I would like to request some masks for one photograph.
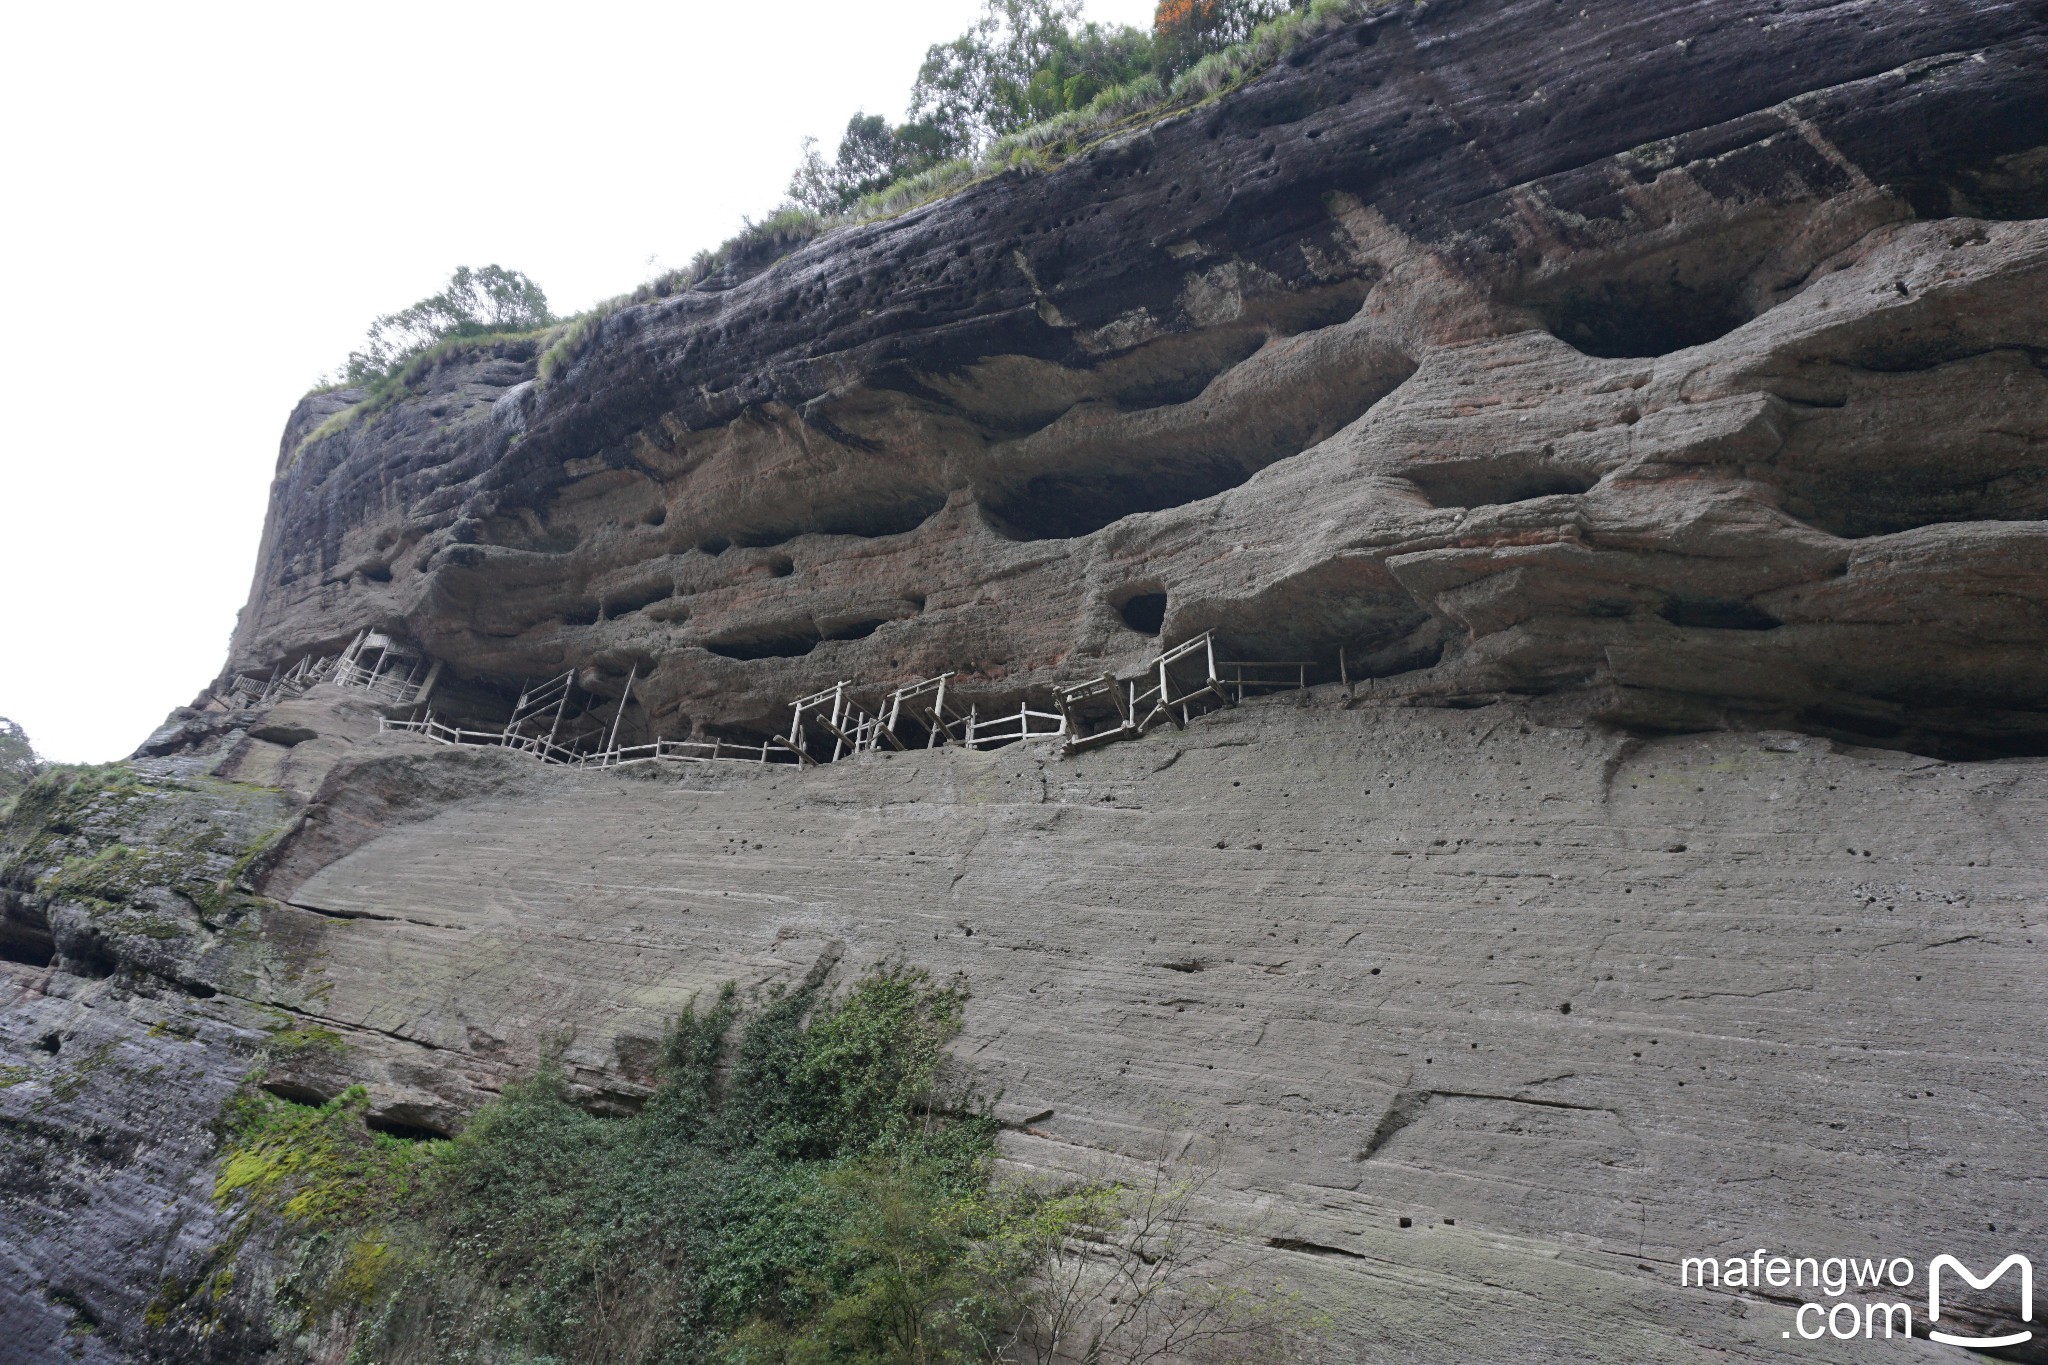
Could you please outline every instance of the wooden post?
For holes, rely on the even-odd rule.
[[[845,683],[843,681],[835,686],[829,723],[835,735],[832,761],[837,762],[842,755],[843,741],[840,734]]]
[[[556,739],[568,696],[571,689],[569,681],[565,678],[547,741],[548,745],[552,746]]]
[[[637,677],[637,660],[629,669],[629,677],[621,696],[618,709],[613,722],[606,747],[608,753],[616,750],[618,731],[626,708],[630,700],[632,688]]]

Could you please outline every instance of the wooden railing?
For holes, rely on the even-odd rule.
[[[542,737],[508,732],[475,730],[449,726],[433,719],[403,720],[381,718],[379,731],[417,734],[441,744],[504,748],[533,756],[543,761],[564,766],[607,768],[645,762],[737,763],[793,765],[797,760],[786,749],[770,744],[751,744],[722,740],[658,740],[649,744],[621,747],[593,753],[574,752]]]
[[[1058,739],[1069,756],[1108,743],[1139,738],[1163,723],[1183,728],[1200,715],[1267,693],[1308,688],[1314,664],[1304,661],[1219,661],[1212,631],[1159,652],[1136,676],[1109,675],[1054,688],[1052,711],[1036,710],[1022,701],[1014,711],[983,718],[975,707],[962,716],[947,707],[950,672],[893,690],[872,712],[856,701],[850,680],[793,701],[790,730],[759,743],[712,739],[661,739],[623,747],[616,742],[636,668],[608,725],[563,736],[563,723],[575,685],[573,669],[522,692],[503,731],[460,728],[433,719],[380,719],[380,732],[412,733],[439,743],[505,748],[562,766],[608,768],[648,762],[721,763],[810,766],[876,750],[953,745],[984,751],[1030,740]],[[309,671],[304,663],[293,677],[324,676],[403,701],[428,689],[412,686],[419,660],[404,679],[365,671],[356,659],[363,637],[339,658]],[[605,747],[593,751],[578,747],[595,738]],[[254,685],[238,676],[235,688]]]
[[[971,709],[963,724],[963,746],[971,749],[991,749],[1030,739],[1057,738],[1065,735],[1065,718],[1057,712],[1034,711],[1021,702],[1015,714],[1003,713],[985,720],[980,718],[977,709]]]

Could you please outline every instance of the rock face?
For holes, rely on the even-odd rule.
[[[1225,1217],[1292,1248],[1281,1265],[1340,1319],[1331,1358],[1429,1361],[1827,1359],[1814,1342],[1781,1340],[1788,1307],[1678,1290],[1679,1259],[1774,1249],[1995,1259],[2047,1237],[2034,1043],[2048,994],[2039,941],[2048,760],[1949,764],[1779,733],[1637,739],[1547,726],[1512,702],[1472,712],[1339,708],[1330,688],[1304,708],[1279,699],[1072,761],[1022,749],[875,755],[816,770],[643,781],[384,739],[366,746],[315,826],[355,830],[274,874],[272,928],[318,962],[301,1005],[341,1032],[395,1120],[445,1128],[566,1022],[575,1032],[563,1059],[597,1106],[633,1103],[666,1022],[723,982],[791,982],[833,952],[851,969],[888,958],[966,974],[976,995],[957,1053],[1002,1101],[1013,1161],[1081,1173],[1101,1150],[1144,1151],[1159,1128],[1222,1139]],[[372,816],[444,765],[483,763],[472,797],[420,820]]]
[[[451,355],[391,406],[338,423],[353,394],[309,397],[288,426],[255,583],[228,669],[257,675],[377,629],[415,640],[446,668],[433,705],[451,719],[501,722],[523,681],[565,672],[623,707],[622,740],[780,729],[791,697],[846,678],[877,688],[952,669],[965,700],[1009,704],[1212,628],[1235,659],[1310,661],[1317,688],[1069,760],[1043,746],[866,756],[821,768],[577,771],[385,734],[365,693],[324,684],[281,704],[177,711],[121,780],[39,796],[0,842],[0,1335],[22,1360],[279,1360],[263,1241],[212,1199],[216,1115],[253,1067],[298,1100],[368,1087],[367,1121],[392,1135],[448,1133],[558,1038],[580,1101],[603,1113],[638,1105],[665,1025],[704,989],[895,959],[968,975],[974,994],[957,1062],[1001,1100],[1013,1162],[1074,1172],[1173,1128],[1220,1144],[1219,1220],[1257,1234],[1334,1324],[1334,1360],[1862,1360],[1858,1344],[1790,1339],[1784,1297],[1679,1287],[1685,1256],[1956,1254],[1977,1267],[2044,1244],[2039,1039],[2048,709],[2048,6],[1995,0],[1439,0],[1391,7],[1304,46],[1244,88],[1090,151],[609,314],[541,381],[537,340]],[[1963,1324],[2012,1324],[1998,1290],[1959,1300]]]
[[[616,697],[637,669],[632,737],[775,729],[789,698],[845,678],[885,685],[955,668],[963,695],[992,702],[1137,659],[1154,641],[1216,628],[1235,658],[1302,659],[1381,678],[1381,695],[1459,703],[1507,693],[1555,693],[1612,722],[1672,729],[1764,723],[1959,757],[2048,748],[2048,670],[2042,670],[2048,261],[2048,40],[2039,3],[1595,2],[1455,0],[1392,10],[1311,43],[1237,95],[1125,135],[1046,175],[1002,177],[893,221],[833,232],[767,269],[618,310],[544,386],[527,342],[451,360],[412,398],[323,440],[303,439],[341,398],[312,398],[288,430],[260,564],[232,666],[262,670],[376,625],[414,635],[469,683],[481,717],[528,679],[576,668],[594,693]]]
[[[1790,1341],[1787,1299],[1679,1287],[1687,1256],[1955,1254],[1979,1266],[2045,1236],[2035,1044],[2048,987],[2039,947],[2048,759],[1950,763],[1779,732],[1652,737],[1550,725],[1525,702],[1471,710],[1348,707],[1327,687],[1069,760],[1045,748],[876,754],[821,768],[575,771],[393,735],[356,743],[262,879],[268,900],[242,953],[208,956],[187,988],[219,994],[180,1005],[138,961],[105,982],[21,981],[1,1038],[30,1074],[0,1099],[39,1126],[0,1145],[13,1190],[40,1168],[45,1207],[77,1201],[20,1252],[47,1318],[85,1305],[115,1343],[170,1357],[178,1349],[132,1316],[223,1241],[198,1117],[250,1063],[254,1019],[266,1011],[346,1042],[271,1058],[269,1086],[308,1101],[366,1083],[372,1123],[394,1132],[447,1132],[567,1031],[562,1059],[586,1105],[614,1113],[637,1106],[668,1021],[723,982],[786,983],[831,957],[849,974],[886,959],[965,973],[975,993],[957,1055],[1010,1125],[1005,1154],[1030,1169],[1088,1174],[1106,1151],[1146,1151],[1164,1130],[1217,1140],[1222,1177],[1210,1215],[1269,1242],[1280,1272],[1335,1318],[1329,1358],[1500,1361],[1861,1360],[1861,1343]],[[136,1135],[91,1174],[26,1156],[99,1132]],[[228,1336],[180,1358],[242,1361],[261,1352],[260,1314],[236,1299]],[[110,1031],[121,1064],[66,1086],[72,1051]],[[167,1046],[182,1064],[207,1074],[159,1093],[138,1050]],[[2010,1292],[1961,1305],[1979,1328],[2016,1320]],[[190,1223],[150,1220],[163,1191],[183,1190]],[[63,1059],[32,1050],[62,1029]]]

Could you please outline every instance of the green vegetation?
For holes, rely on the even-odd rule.
[[[0,717],[0,821],[5,819],[15,797],[28,785],[44,766],[36,754],[23,728],[17,723],[5,717]]]
[[[969,1096],[942,1088],[940,1066],[968,999],[964,987],[903,968],[875,970],[830,999],[819,975],[747,1012],[730,986],[704,1012],[688,1011],[666,1039],[660,1082],[636,1116],[604,1119],[580,1110],[557,1063],[510,1087],[451,1140],[409,1141],[370,1131],[360,1089],[320,1106],[295,1105],[250,1087],[223,1115],[224,1159],[214,1194],[241,1213],[233,1239],[193,1278],[164,1286],[151,1323],[168,1329],[217,1319],[234,1287],[234,1254],[260,1228],[281,1228],[288,1265],[272,1303],[286,1333],[342,1343],[362,1362],[665,1362],[677,1365],[936,1365],[1002,1359],[1012,1345],[1078,1352],[1105,1364],[1158,1357],[1268,1360],[1300,1337],[1299,1313],[1285,1296],[1232,1286],[1201,1288],[1185,1278],[1200,1252],[1188,1213],[1194,1182],[1151,1181],[1182,1200],[1172,1205],[1104,1179],[1061,1190],[991,1180],[996,1124]]]
[[[1139,108],[1160,103],[1177,77],[1203,59],[1250,40],[1259,27],[1292,12],[1282,0],[1162,0],[1151,32],[1082,21],[1075,0],[988,0],[976,25],[950,42],[931,46],[911,92],[907,122],[893,127],[882,116],[857,113],[849,120],[833,160],[827,162],[810,139],[789,190],[791,205],[824,216],[847,213],[871,197],[946,163],[978,162],[985,169],[1015,165],[1016,138],[1024,134],[1023,145],[1044,146],[1058,139],[1045,126],[1057,123],[1062,135],[1108,125]]]
[[[217,1202],[237,1200],[251,1213],[273,1213],[306,1231],[326,1231],[378,1223],[407,1205],[434,1156],[433,1145],[413,1142],[370,1131],[363,1123],[369,1095],[355,1086],[324,1105],[307,1107],[246,1089],[232,1100],[224,1118],[228,1128],[225,1157],[213,1191]]]
[[[355,387],[368,390],[360,400],[330,415],[300,441],[295,454],[387,409],[417,389],[419,382],[450,357],[510,343],[533,344],[563,323],[550,312],[543,289],[525,274],[493,264],[480,268],[456,267],[443,291],[372,322],[362,348],[350,354],[338,380],[316,387],[314,394]]]
[[[209,919],[228,911],[240,898],[234,888],[289,827],[281,822],[240,841],[215,819],[209,803],[192,802],[181,821],[163,821],[171,809],[160,798],[167,792],[190,793],[231,801],[248,796],[248,789],[201,778],[196,784],[143,784],[125,763],[96,766],[50,766],[16,797],[0,823],[0,874],[20,881],[33,877],[38,894],[106,909],[139,902],[149,889],[161,887],[179,893]]]
[[[809,140],[792,181],[778,233],[790,236],[795,213],[813,235],[833,225],[883,218],[1001,171],[1046,169],[1103,139],[1217,96],[1272,65],[1294,47],[1387,0],[1161,0],[1152,32],[1082,22],[1074,0],[986,0],[981,20],[954,41],[931,47],[912,91],[909,118],[900,126],[861,111],[850,120],[831,162]],[[750,223],[739,238],[699,258],[691,273],[697,279],[747,251],[768,225]]]
[[[119,843],[104,847],[89,855],[71,858],[39,882],[37,890],[52,897],[101,906],[121,905],[148,887],[179,878],[185,870],[182,860],[161,850],[133,848]]]
[[[204,777],[145,780],[125,764],[50,767],[39,773],[0,819],[0,883],[41,903],[80,906],[87,915],[58,917],[32,905],[30,925],[53,934],[46,945],[97,971],[129,970],[212,987],[221,973],[249,966],[261,899],[241,889],[254,868],[289,828],[287,811],[272,790]],[[209,958],[201,976],[197,954],[216,943],[202,931],[216,930],[236,951]]]
[[[501,272],[532,287],[533,309],[485,317],[474,309],[450,329],[429,332],[457,314],[431,299],[377,321],[366,349],[351,356],[348,377],[372,388],[366,399],[329,417],[300,443],[300,451],[392,406],[434,365],[455,351],[512,340],[542,340],[539,380],[549,384],[585,351],[604,319],[625,306],[671,296],[729,268],[760,269],[833,227],[890,218],[999,174],[1044,172],[1106,140],[1218,97],[1272,66],[1294,48],[1368,11],[1401,0],[1160,0],[1152,32],[1081,21],[1079,0],[988,0],[976,25],[949,43],[932,45],[913,87],[908,118],[900,125],[860,110],[850,118],[830,161],[809,138],[783,204],[691,262],[562,323],[548,314],[538,287],[515,272]],[[433,321],[424,332],[399,323],[415,316]]]
[[[347,1050],[345,1041],[337,1032],[315,1026],[285,1027],[270,1035],[265,1044],[265,1051],[274,1059],[324,1052],[337,1053]]]
[[[372,321],[362,350],[350,353],[343,373],[350,385],[372,384],[393,375],[399,368],[436,345],[451,340],[482,338],[496,334],[526,334],[555,324],[542,287],[522,273],[493,264],[477,269],[462,265],[454,270],[443,290],[394,313],[383,315]]]
[[[580,354],[603,321],[627,302],[626,297],[603,302],[577,316],[564,327],[557,330],[538,361],[537,376],[543,384],[550,382],[557,371]]]
[[[421,1199],[421,1178],[431,1169],[436,1144],[411,1142],[371,1131],[364,1122],[369,1096],[354,1086],[323,1106],[291,1104],[247,1085],[224,1107],[220,1123],[224,1155],[213,1193],[216,1201],[242,1210],[232,1232],[195,1274],[165,1282],[144,1312],[145,1324],[156,1332],[171,1329],[204,1338],[228,1316],[237,1281],[236,1259],[254,1234],[280,1222],[298,1238],[302,1260],[321,1266],[308,1284],[288,1280],[281,1305],[309,1326],[337,1310],[368,1303],[378,1280],[363,1269],[380,1265],[388,1253],[376,1230]]]
[[[106,793],[119,798],[136,791],[137,774],[124,763],[100,765],[46,765],[0,809],[0,879],[15,880],[27,868],[62,860],[70,841],[85,835],[87,822]]]
[[[931,48],[913,91],[909,118],[900,126],[861,111],[851,117],[831,161],[808,139],[784,204],[715,249],[700,251],[691,264],[596,306],[556,340],[543,358],[541,377],[547,383],[580,354],[597,323],[622,307],[678,293],[729,267],[753,269],[765,266],[833,227],[890,218],[999,174],[1044,172],[1104,141],[1216,98],[1270,67],[1298,46],[1390,0],[1164,0],[1151,33],[1080,22],[1078,5],[1047,0],[985,0],[984,16],[960,38]]]
[[[453,357],[510,344],[533,345],[536,341],[544,343],[563,330],[562,324],[552,322],[530,330],[465,333],[442,338],[411,354],[387,373],[367,380],[365,397],[331,415],[301,440],[295,453],[385,411],[416,390],[420,382],[445,361]],[[581,317],[569,325],[570,330],[583,324]]]

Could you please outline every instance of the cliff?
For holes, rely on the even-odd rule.
[[[710,988],[795,981],[823,963],[913,962],[973,983],[957,1060],[994,1094],[1015,1166],[1069,1173],[1183,1127],[1221,1140],[1215,1221],[1259,1234],[1332,1322],[1336,1359],[1860,1359],[1853,1343],[1790,1340],[1783,1301],[1677,1285],[1682,1257],[1750,1253],[1998,1257],[2042,1242],[2035,1038],[2048,984],[2035,943],[2048,774],[2048,7],[1958,0],[1436,0],[1390,7],[1310,41],[1239,91],[1120,131],[1084,154],[618,307],[571,338],[511,339],[449,353],[381,408],[348,391],[308,397],[287,425],[253,589],[213,703],[177,712],[124,778],[44,792],[8,826],[0,915],[0,1330],[32,1360],[290,1358],[268,1315],[283,1271],[213,1192],[217,1114],[254,1067],[282,1097],[325,1101],[360,1083],[370,1124],[400,1137],[451,1133],[555,1041],[581,1104],[630,1113],[668,1020]],[[378,730],[399,709],[332,682],[260,705],[225,684],[336,653],[372,629],[438,660],[437,715],[497,728],[529,682],[567,672],[622,742],[784,731],[792,698],[850,678],[872,693],[949,670],[962,705],[1016,706],[1209,630],[1233,660],[1302,662],[1310,687],[1075,758],[1044,745],[865,754],[844,763],[580,770]],[[1973,1324],[2014,1319],[1996,1293],[1959,1301]]]
[[[1762,723],[1958,756],[2041,751],[2048,676],[2037,668],[2043,586],[2041,161],[2048,123],[2038,8],[2015,3],[1589,5],[1580,13],[1537,1],[1401,7],[1317,40],[1233,97],[1127,133],[1046,175],[1006,175],[892,221],[832,232],[772,266],[615,311],[545,383],[532,344],[455,357],[404,403],[322,440],[304,437],[350,394],[312,398],[288,427],[255,584],[230,666],[262,671],[376,625],[413,636],[503,708],[524,680],[576,668],[594,694],[616,698],[636,668],[639,736],[774,730],[791,698],[846,678],[887,686],[946,670],[990,704],[1141,657],[1154,641],[1217,628],[1235,656],[1351,663],[1386,695],[1455,703],[1510,693],[1572,693],[1604,720],[1669,728]]]

